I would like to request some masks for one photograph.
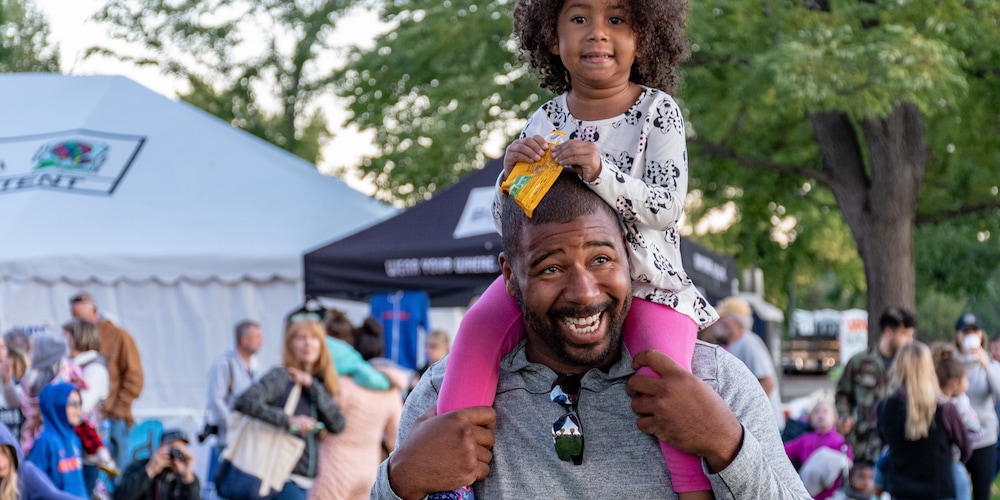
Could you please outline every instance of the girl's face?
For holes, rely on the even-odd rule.
[[[69,397],[66,405],[67,421],[74,427],[80,424],[82,420],[81,399],[80,393],[77,391],[72,391]]]
[[[810,414],[810,424],[816,432],[825,433],[832,429],[836,421],[836,413],[831,403],[825,402],[821,402],[816,405]]]
[[[321,345],[319,339],[308,331],[304,329],[299,329],[293,334],[292,345],[292,351],[296,359],[301,363],[306,366],[312,367],[319,361]]]
[[[9,449],[11,448],[7,445],[3,445],[3,449],[0,452],[0,478],[6,478],[10,473],[12,465],[12,462]]]
[[[605,89],[627,84],[631,73],[631,68],[636,56],[635,36],[625,10],[618,1],[610,0],[574,0],[565,2],[559,14],[556,26],[558,44],[550,49],[553,54],[559,55],[571,78],[571,83],[574,89],[586,87],[597,89]]]

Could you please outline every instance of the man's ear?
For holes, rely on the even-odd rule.
[[[515,297],[514,281],[512,277],[513,270],[511,266],[511,262],[507,259],[505,253],[501,252],[498,258],[505,285],[506,291],[511,297]]]

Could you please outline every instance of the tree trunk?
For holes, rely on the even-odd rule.
[[[912,232],[920,186],[929,154],[924,137],[922,114],[914,104],[899,104],[890,116],[883,118],[866,118],[859,124],[868,150],[871,174],[867,174],[858,137],[860,132],[846,115],[838,112],[815,113],[810,119],[823,161],[822,170],[829,176],[829,187],[856,242],[865,269],[869,318],[869,345],[873,346],[879,337],[878,318],[886,307],[897,306],[915,310],[915,279]]]

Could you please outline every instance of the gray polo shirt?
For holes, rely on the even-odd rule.
[[[632,499],[675,499],[666,465],[656,439],[639,431],[625,386],[633,371],[630,366],[632,358],[624,347],[622,359],[605,372],[594,369],[583,375],[578,411],[585,436],[584,464],[578,466],[557,459],[551,437],[551,424],[566,411],[549,399],[549,391],[557,375],[547,367],[526,361],[523,341],[502,360],[495,407],[497,411],[496,439],[490,476],[474,485],[475,495],[482,500],[496,498],[595,499],[626,497]],[[787,458],[766,397],[757,381],[744,365],[723,349],[698,341],[693,358],[694,373],[720,394],[745,428],[743,445],[735,460],[721,473],[708,475],[717,499],[810,499],[796,472]],[[414,421],[437,401],[446,361],[432,367],[407,399],[396,442],[402,442]],[[397,500],[388,483],[387,462],[382,462],[371,498]]]

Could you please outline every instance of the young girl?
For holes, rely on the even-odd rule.
[[[963,462],[971,455],[971,444],[957,408],[945,400],[941,394],[930,350],[925,344],[916,341],[900,349],[890,370],[889,396],[879,406],[878,429],[889,449],[886,475],[889,480],[886,489],[894,498],[952,499],[956,492],[952,470],[952,444],[957,445]]]
[[[686,3],[678,0],[635,0],[620,2],[601,0],[521,0],[514,8],[514,33],[530,65],[537,71],[542,87],[560,94],[533,114],[518,139],[507,148],[494,207],[503,205],[499,186],[518,162],[536,162],[550,149],[555,162],[570,167],[623,217],[631,262],[634,298],[624,329],[624,341],[631,355],[649,349],[661,350],[689,372],[697,331],[718,319],[714,309],[702,298],[682,268],[677,225],[683,210],[687,185],[687,161],[683,116],[668,92],[674,90],[677,64],[689,54],[683,31]],[[524,334],[518,304],[506,292],[502,279],[498,279],[467,313],[456,336],[439,399],[438,413],[472,406],[492,404],[496,391],[500,358],[510,352]],[[698,459],[661,443],[671,474],[672,487],[686,499],[698,497],[683,494],[710,489]],[[602,317],[563,319],[568,333],[583,334],[601,326]],[[542,138],[557,130],[566,133],[566,141],[550,148]],[[656,377],[654,371],[644,368],[639,373]]]
[[[81,397],[79,391],[72,385],[65,382],[46,386],[40,393],[39,404],[45,427],[43,431],[34,444],[27,458],[46,474],[56,487],[68,493],[83,498],[90,498],[86,491],[82,468],[81,443],[74,430],[81,421]]]
[[[933,349],[933,356],[935,364],[935,370],[941,391],[958,410],[966,429],[970,442],[974,443],[983,436],[981,425],[966,393],[968,386],[968,370],[954,346],[943,343],[937,343]],[[956,488],[955,500],[971,500],[971,480],[964,464],[960,459],[960,453],[956,448],[953,452],[953,472]]]
[[[814,493],[814,500],[824,500],[833,496],[841,484],[840,471],[845,470],[853,457],[849,445],[845,443],[844,437],[836,431],[834,427],[837,420],[837,412],[832,401],[823,400],[816,403],[809,415],[809,420],[812,430],[804,433],[792,440],[784,444],[786,454],[792,462],[801,464],[800,473],[805,478],[808,461],[820,448],[827,448],[843,454],[843,459],[838,461],[845,467],[842,469],[836,466],[837,458],[826,458],[819,466],[828,470],[821,471],[817,476],[837,476],[834,481],[823,481],[825,487]],[[829,457],[836,457],[833,455],[825,455]],[[810,489],[808,481],[806,485]]]
[[[0,500],[72,500],[78,498],[57,489],[50,480],[31,462],[25,461],[17,440],[9,428],[0,422]]]

